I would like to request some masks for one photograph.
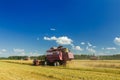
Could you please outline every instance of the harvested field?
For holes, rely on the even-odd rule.
[[[32,61],[13,60],[1,60],[0,63],[0,79],[3,80],[120,80],[120,61],[118,60],[106,60],[102,61],[96,60],[98,61],[88,60],[74,60],[70,62],[65,66],[53,67],[55,66],[34,66],[32,65]]]

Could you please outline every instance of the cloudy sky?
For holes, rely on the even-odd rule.
[[[36,55],[45,54],[46,50],[53,46],[57,46],[62,45],[71,49],[71,51],[75,54],[91,54],[95,53],[97,55],[120,54],[120,0],[1,0],[0,3],[0,56],[22,55]]]

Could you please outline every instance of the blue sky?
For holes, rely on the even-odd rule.
[[[119,47],[120,49],[120,1],[118,0],[83,0],[31,0],[1,0],[0,3],[0,56],[22,55],[37,55],[44,54],[46,50],[50,47],[55,46],[62,45],[66,47],[69,47],[73,53],[78,54],[91,54],[95,53],[97,55],[115,54],[119,54],[120,52]]]

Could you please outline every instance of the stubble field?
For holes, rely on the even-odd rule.
[[[52,66],[34,66],[32,65],[32,61],[15,60],[0,60],[0,80],[120,80],[120,61],[118,60],[75,60],[68,62],[66,66],[60,66],[56,67]]]

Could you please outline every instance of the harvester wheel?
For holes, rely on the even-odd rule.
[[[44,64],[44,66],[47,66],[47,61],[45,61]]]
[[[60,64],[57,60],[56,65],[57,66],[61,65]]]
[[[53,65],[56,66],[57,66],[57,63],[55,61]]]
[[[54,66],[59,66],[60,64],[57,60],[55,63],[54,61]]]

